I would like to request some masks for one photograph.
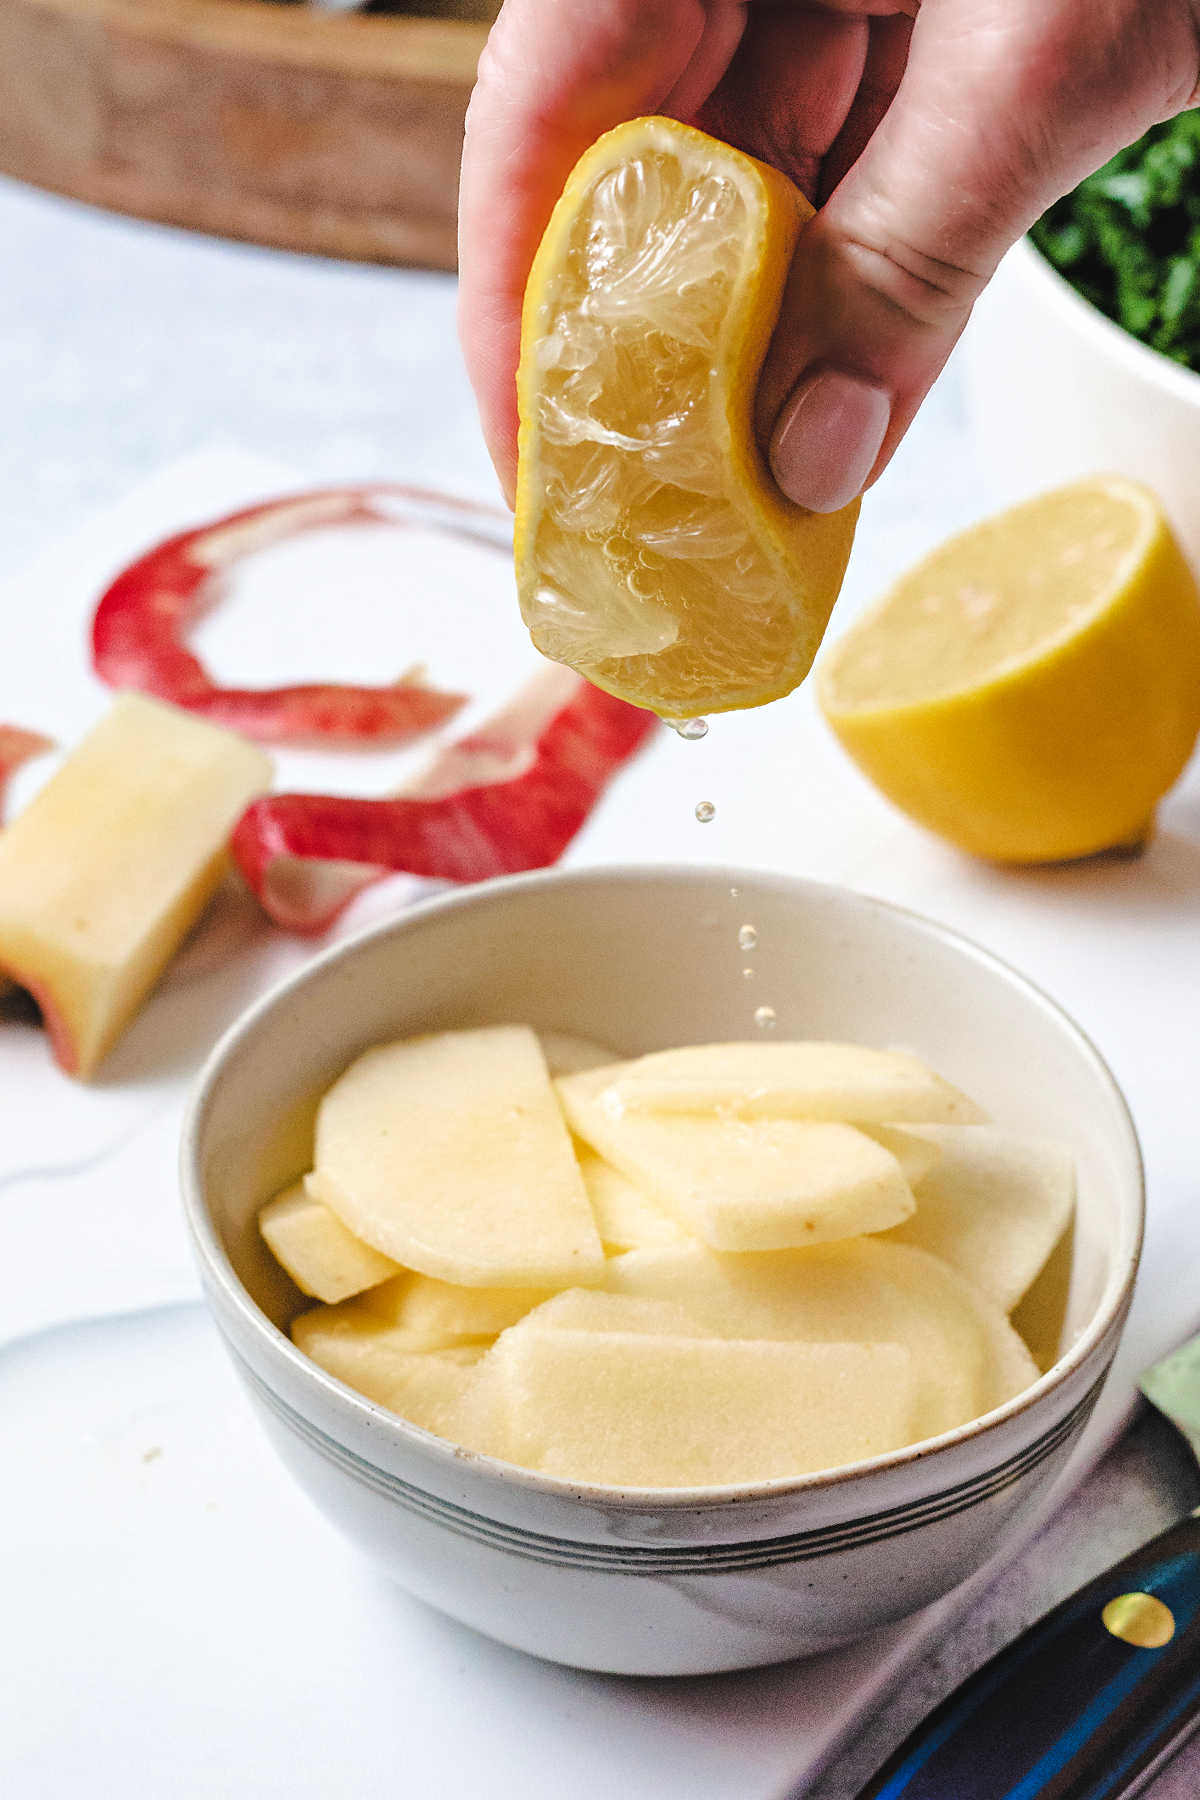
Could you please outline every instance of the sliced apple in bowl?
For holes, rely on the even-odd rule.
[[[1071,1159],[985,1124],[972,1100],[909,1053],[838,1044],[706,1045],[616,1063],[595,1045],[538,1036],[527,1026],[497,1025],[432,1033],[367,1049],[334,1082],[317,1109],[313,1173],[259,1214],[261,1231],[306,1292],[331,1296],[348,1281],[365,1290],[295,1317],[293,1341],[338,1380],[457,1445],[571,1481],[632,1488],[769,1482],[857,1462],[961,1428],[1030,1386],[1039,1370],[1004,1310],[1035,1275],[1071,1212]]]

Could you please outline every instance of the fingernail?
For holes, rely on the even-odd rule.
[[[850,503],[861,491],[876,461],[888,427],[892,403],[885,389],[838,369],[819,369],[804,378],[782,408],[770,441],[769,463],[780,489],[794,502],[817,512],[832,512]]]

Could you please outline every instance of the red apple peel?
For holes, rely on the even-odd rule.
[[[437,690],[410,676],[382,687],[317,682],[263,689],[227,687],[217,684],[183,640],[188,626],[219,598],[223,576],[240,558],[300,531],[354,523],[400,523],[386,502],[413,501],[491,517],[489,509],[404,487],[376,486],[314,491],[264,503],[166,539],[120,573],[101,597],[92,622],[92,656],[94,671],[111,686],[147,692],[259,741],[353,745],[405,743],[443,723],[459,710],[466,696]]]
[[[510,705],[472,734],[440,751],[426,773],[401,795],[383,800],[295,793],[270,795],[251,804],[232,836],[235,858],[267,912],[278,925],[301,934],[325,930],[357,893],[389,871],[467,884],[553,864],[583,825],[611,776],[641,747],[657,722],[653,715],[600,691],[566,668],[551,666],[539,671]]]

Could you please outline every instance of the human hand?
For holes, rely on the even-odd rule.
[[[571,167],[594,138],[623,120],[653,111],[687,119],[781,169],[821,208],[803,231],[756,399],[756,426],[779,487],[796,502],[824,512],[845,504],[881,474],[967,321],[972,304],[1005,251],[1050,203],[1151,125],[1200,101],[1200,0],[980,0],[506,0],[481,62],[467,123],[460,205],[460,331],[490,453],[511,499],[517,462],[515,381],[523,289],[536,246]]]

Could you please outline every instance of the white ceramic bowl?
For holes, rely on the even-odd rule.
[[[1059,275],[1027,238],[1010,250],[978,304],[961,348],[974,437],[999,505],[1092,473],[1118,473],[1142,481],[1159,495],[1192,562],[1200,565],[1200,375],[1149,348],[1105,316]]]
[[[437,899],[328,953],[255,1007],[218,1045],[201,1078],[186,1127],[182,1169],[187,1211],[209,1304],[271,1439],[298,1480],[330,1518],[413,1593],[497,1639],[550,1658],[596,1670],[660,1675],[711,1671],[787,1659],[853,1638],[931,1601],[978,1567],[1014,1529],[1062,1465],[1088,1415],[1117,1344],[1138,1257],[1143,1212],[1139,1150],[1124,1100],[1096,1051],[1057,1007],[1004,964],[933,923],[851,892],[779,876],[707,870],[630,869],[524,877]],[[1063,1356],[1035,1387],[982,1420],[919,1446],[830,1474],[728,1489],[634,1491],[576,1486],[455,1449],[354,1393],[304,1358],[285,1334],[300,1299],[260,1245],[254,1218],[259,1203],[308,1166],[316,1097],[362,1048],[393,1036],[458,1025],[514,1020],[595,1039],[625,1054],[678,1043],[753,1035],[752,1004],[770,1000],[781,1034],[910,1046],[1011,1125],[1067,1142],[1078,1156],[1080,1192]],[[737,928],[748,921],[759,932],[753,1000],[742,977]]]

